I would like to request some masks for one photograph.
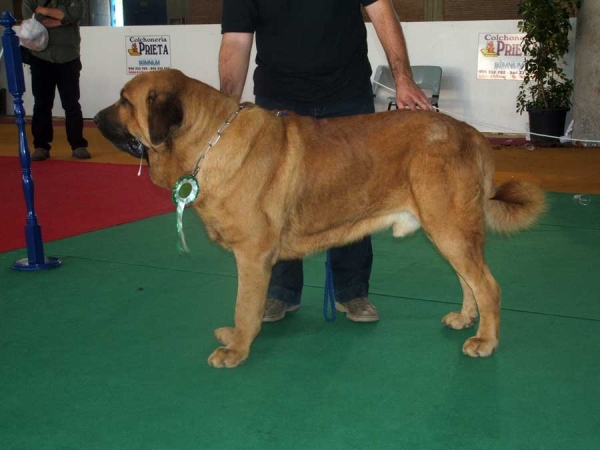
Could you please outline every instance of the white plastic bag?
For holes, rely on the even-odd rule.
[[[43,51],[47,47],[49,38],[47,29],[38,21],[33,17],[33,18],[22,21],[20,30],[18,34],[20,39],[20,45],[21,45],[31,50],[38,51]]]

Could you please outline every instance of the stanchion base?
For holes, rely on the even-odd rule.
[[[12,269],[19,271],[28,271],[45,270],[52,269],[58,267],[62,264],[61,260],[55,257],[45,257],[44,263],[33,264],[29,262],[28,258],[25,258],[18,260],[13,264]]]

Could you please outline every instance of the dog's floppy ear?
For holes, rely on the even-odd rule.
[[[164,94],[153,90],[149,92],[147,99],[148,113],[148,124],[151,143],[154,145],[158,145],[169,139],[171,135],[181,124],[183,120],[183,112],[181,102],[179,98],[176,94],[172,93]]]

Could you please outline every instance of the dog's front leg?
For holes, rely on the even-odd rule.
[[[259,333],[263,318],[268,286],[274,261],[274,252],[234,251],[237,265],[238,277],[238,289],[234,319],[235,327],[223,327],[215,330],[215,337],[226,346],[217,348],[208,358],[208,362],[211,366],[219,368],[223,367],[232,368],[242,364],[248,357],[251,345],[254,339]]]

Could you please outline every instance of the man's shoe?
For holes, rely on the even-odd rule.
[[[367,297],[360,297],[345,303],[340,303],[336,302],[336,311],[345,312],[348,319],[355,322],[374,322],[379,320],[379,315],[376,307],[369,301]]]
[[[90,159],[91,157],[90,153],[88,152],[87,148],[83,147],[75,148],[72,152],[72,156],[77,159]]]
[[[287,304],[283,301],[276,299],[267,299],[263,318],[263,322],[273,322],[281,320],[285,317],[286,312],[290,312],[298,310],[300,308],[300,304],[295,305],[291,305]]]
[[[33,153],[31,155],[31,160],[34,161],[42,161],[48,159],[50,156],[49,150],[48,150],[44,148],[35,148]]]

